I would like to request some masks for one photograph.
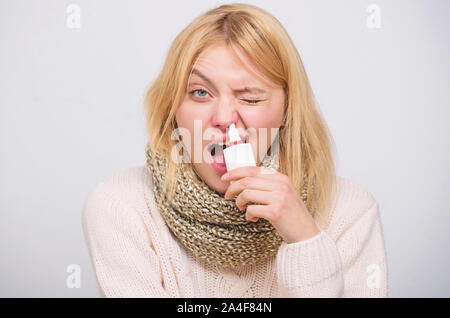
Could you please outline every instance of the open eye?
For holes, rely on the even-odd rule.
[[[204,92],[208,94],[209,94],[206,90],[202,89],[197,89],[190,91],[189,94],[194,95],[195,92]],[[198,96],[201,97],[205,97],[203,96]]]

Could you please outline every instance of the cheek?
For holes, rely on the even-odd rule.
[[[192,150],[194,146],[194,139],[197,138],[201,141],[203,137],[200,133],[205,131],[205,125],[208,121],[208,114],[205,110],[188,103],[189,102],[183,102],[180,106],[176,112],[175,116],[176,118],[177,126],[183,130],[183,133],[188,133],[189,137],[185,140],[184,138],[183,141],[188,148],[190,153],[192,154]]]
[[[187,128],[192,131],[194,130],[194,120],[201,120],[203,124],[207,118],[206,112],[198,107],[195,107],[187,102],[183,102],[180,106],[176,112],[176,120],[178,127],[182,127]]]
[[[241,111],[242,116],[248,127],[260,128],[264,127],[269,128],[279,128],[283,114],[278,111],[279,110],[274,110],[269,107],[262,107],[255,110],[249,110]]]
[[[258,109],[246,110],[241,112],[242,118],[246,124],[247,128],[251,127],[255,129],[249,129],[249,134],[253,137],[260,134],[260,130],[266,131],[270,140],[271,128],[279,128],[283,117],[282,111],[271,107],[262,107]]]
[[[280,127],[283,117],[283,112],[282,108],[274,107],[263,107],[256,109],[249,109],[240,112],[247,128],[251,127],[254,129],[249,129],[247,130],[249,134],[253,149],[257,156],[256,160],[260,163],[267,150],[275,139],[277,130],[276,129]]]

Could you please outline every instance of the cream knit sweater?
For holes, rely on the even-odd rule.
[[[383,233],[378,204],[372,195],[360,185],[342,177],[337,177],[338,191],[338,206],[329,215],[327,228],[320,227],[320,233],[310,239],[290,244],[282,243],[276,256],[255,265],[248,265],[232,269],[221,268],[196,258],[182,246],[166,225],[156,206],[153,195],[151,175],[144,165],[124,170],[106,178],[95,186],[90,192],[83,209],[83,230],[97,279],[100,295],[104,297],[388,297],[386,254]]]

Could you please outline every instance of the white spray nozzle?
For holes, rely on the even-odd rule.
[[[229,137],[229,142],[242,141],[237,130],[235,126],[235,124],[231,124],[229,127],[228,133]]]

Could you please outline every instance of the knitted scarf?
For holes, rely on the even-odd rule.
[[[163,188],[168,167],[168,156],[152,151],[147,144],[146,151],[146,165],[151,173],[153,180],[153,192],[160,212],[171,232],[177,237],[184,247],[191,251],[195,255],[213,264],[228,267],[251,264],[258,262],[276,254],[283,240],[272,225],[266,220],[261,218],[256,222],[247,221],[245,217],[245,210],[240,212],[235,203],[235,199],[225,199],[223,194],[216,191],[208,186],[197,174],[194,169],[189,169],[187,165],[192,163],[184,160],[177,164],[176,196],[170,203]],[[259,165],[279,171],[279,158],[276,150],[271,156],[266,155]]]

